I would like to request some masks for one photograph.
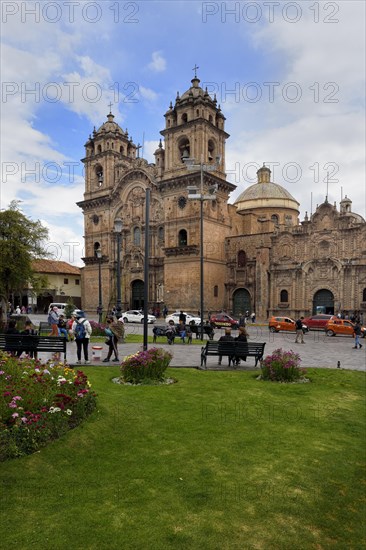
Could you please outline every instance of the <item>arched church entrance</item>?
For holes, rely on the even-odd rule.
[[[251,306],[251,298],[249,293],[247,289],[241,288],[243,289],[238,289],[234,291],[233,296],[233,313],[234,317],[238,317],[242,312],[244,315],[247,310],[250,314],[252,309]]]
[[[323,314],[334,315],[334,296],[332,292],[326,289],[321,289],[315,293],[313,300],[313,315],[319,314]]]
[[[140,280],[136,280],[132,282],[132,309],[142,309],[144,306],[144,282]]]

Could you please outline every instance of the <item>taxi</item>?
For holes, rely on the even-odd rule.
[[[228,328],[237,329],[239,326],[239,322],[226,313],[223,312],[221,313],[211,315],[210,320],[211,326],[215,328]]]
[[[354,326],[356,325],[349,320],[341,319],[334,317],[328,321],[325,327],[325,331],[327,336],[334,336],[338,335],[353,336],[354,332]],[[361,334],[364,339],[366,335],[366,327],[362,326],[361,329]]]
[[[274,316],[269,319],[269,330],[273,333],[282,331],[291,332],[296,332],[296,325],[294,320],[288,317],[282,317]],[[303,323],[303,329],[306,333],[308,330],[307,325]]]

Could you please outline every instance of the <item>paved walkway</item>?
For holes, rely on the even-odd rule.
[[[363,349],[353,349],[354,341],[351,337],[327,337],[323,332],[310,332],[305,335],[305,344],[295,344],[295,334],[279,333],[275,334],[269,333],[267,326],[249,326],[250,341],[266,342],[265,355],[269,354],[279,347],[285,350],[292,350],[300,354],[302,367],[307,368],[312,367],[337,368],[339,362],[340,367],[344,369],[366,371],[366,339],[361,339]],[[164,338],[159,338],[158,344],[149,344],[149,347],[157,346],[173,352],[171,367],[185,367],[196,368],[200,366],[200,355],[201,345],[177,343],[171,346],[164,343]],[[142,348],[142,344],[122,344],[118,346],[121,361],[125,356],[135,353]],[[76,361],[76,343],[69,343],[67,347],[67,359],[69,364],[74,365]],[[116,366],[117,362],[103,363],[99,360],[92,360],[92,346],[98,344],[90,343],[89,348],[89,357],[92,364]],[[217,357],[208,357],[207,362],[207,369],[217,369]],[[255,358],[248,358],[245,369],[254,368]],[[107,348],[106,344],[100,344],[103,348],[102,353],[102,360],[107,354]],[[222,331],[216,330],[215,339],[220,337]],[[47,354],[41,354],[42,359]]]

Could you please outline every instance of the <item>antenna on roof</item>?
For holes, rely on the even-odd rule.
[[[312,204],[313,198],[313,194],[311,191],[311,199],[310,212],[310,216],[312,216]]]

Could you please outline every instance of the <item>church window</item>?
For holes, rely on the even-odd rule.
[[[112,142],[112,143],[111,146],[112,144],[112,149],[114,149],[114,142]]]
[[[190,143],[188,139],[189,138],[183,137],[179,140],[178,144],[179,154],[179,158],[180,158],[182,163],[183,163],[185,158],[189,158],[190,156]]]
[[[104,178],[103,174],[103,170],[102,166],[98,165],[97,165],[95,169],[95,171],[97,179],[97,186],[99,187],[103,184]]]
[[[164,229],[163,227],[159,227],[158,230],[158,240],[160,241],[164,241]]]
[[[238,253],[237,260],[237,264],[238,268],[242,268],[246,266],[246,260],[247,262],[246,253],[242,250],[241,249]]]
[[[209,122],[212,123],[213,123],[213,119],[212,115],[209,115]]]
[[[139,227],[135,227],[133,231],[133,237],[134,245],[136,246],[140,246],[141,242],[141,231]]]
[[[180,196],[178,199],[178,205],[180,209],[184,209],[186,206],[187,202],[187,198],[184,196]]]
[[[183,229],[179,231],[178,238],[178,246],[186,246],[187,244],[187,231],[184,229]]]
[[[123,154],[124,154],[124,149],[121,145],[120,147],[120,153]]]
[[[187,113],[183,113],[182,116],[182,123],[187,123],[188,121],[188,117]]]
[[[218,285],[215,285],[214,288],[214,297],[218,297]]]
[[[199,115],[199,109],[197,109],[196,112],[197,118]]]
[[[98,145],[97,150],[98,153],[101,153],[102,151],[101,145]]]
[[[285,217],[285,221],[286,225],[292,225],[292,216],[290,215],[286,215]]]
[[[271,221],[276,225],[278,225],[279,221],[279,219],[278,215],[274,214],[271,217]]]
[[[208,160],[211,161],[214,159],[215,151],[215,145],[214,141],[210,139],[208,142]]]
[[[288,301],[288,291],[286,290],[281,290],[280,295],[280,302],[287,303]]]
[[[364,288],[363,291],[363,300],[361,301],[366,302],[366,288]]]

